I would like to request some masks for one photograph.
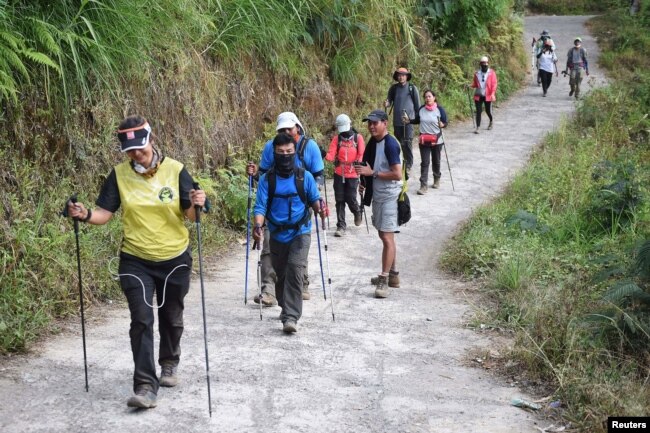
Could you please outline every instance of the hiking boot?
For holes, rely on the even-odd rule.
[[[390,292],[390,290],[388,286],[388,277],[384,276],[379,276],[377,285],[375,289],[375,293],[374,294],[375,298],[385,298],[389,296]]]
[[[297,323],[292,320],[288,320],[283,323],[283,332],[288,333],[293,333],[297,332]]]
[[[153,408],[157,405],[156,401],[157,397],[149,388],[145,387],[139,387],[136,391],[134,396],[130,397],[127,402],[127,407],[140,408]]]
[[[177,366],[171,364],[161,365],[161,373],[159,382],[160,386],[167,387],[174,387],[178,385]]]
[[[428,187],[426,185],[422,185],[418,191],[417,189],[417,194],[419,195],[423,195],[427,193],[428,191]]]
[[[493,121],[490,121],[487,129],[490,130],[492,130],[493,126]]]
[[[302,295],[302,299],[305,300],[309,300],[311,299],[311,295],[307,288],[303,288]]]
[[[479,127],[477,127],[474,131],[475,134],[479,134],[480,132],[479,131]]]
[[[544,91],[542,96],[545,97],[547,96],[547,92],[545,91]]]
[[[261,299],[262,305],[266,307],[276,306],[278,304],[275,296],[267,292],[262,292],[261,296],[260,294],[256,295],[253,299],[255,303],[259,304],[260,302],[260,297]]]
[[[570,98],[572,95],[573,97],[574,91],[572,88],[569,93]]]
[[[400,286],[399,272],[393,273],[395,272],[390,271],[389,273],[388,280],[388,286],[394,288],[399,288]],[[380,279],[380,275],[376,277],[372,277],[371,280],[371,284],[374,285],[378,285]]]
[[[363,215],[362,211],[360,211],[356,213],[354,217],[354,222],[355,226],[361,226],[361,225],[363,221]]]
[[[432,188],[437,189],[439,188],[440,184],[440,178],[434,178],[434,183],[432,184]]]
[[[339,227],[334,234],[335,237],[343,237],[345,234],[345,229]]]

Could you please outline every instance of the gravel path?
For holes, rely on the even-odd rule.
[[[555,78],[547,98],[541,98],[541,88],[531,84],[495,110],[495,129],[474,136],[470,122],[453,125],[445,132],[456,189],[453,193],[445,166],[441,188],[417,197],[418,179],[408,182],[414,217],[397,238],[402,284],[387,300],[375,300],[369,280],[379,269],[381,246],[375,233],[366,234],[365,226],[350,228],[346,238],[334,238],[334,226],[328,236],[337,321],[332,323],[329,301],[321,299],[315,235],[310,256],[313,300],[307,301],[297,335],[282,335],[278,308],[265,309],[262,322],[253,303],[243,306],[244,249],[234,246],[227,256],[213,262],[206,282],[213,413],[208,415],[199,284],[196,278],[187,299],[186,323],[180,372],[182,382],[176,389],[161,389],[157,409],[134,412],[124,404],[131,392],[132,361],[128,336],[128,312],[126,307],[112,309],[102,319],[89,321],[87,328],[90,391],[84,392],[81,341],[77,324],[43,343],[32,355],[0,358],[0,432],[140,432],[144,431],[231,432],[532,432],[539,421],[527,412],[509,405],[511,398],[528,396],[488,373],[468,365],[468,350],[490,350],[490,339],[465,327],[471,315],[470,299],[464,295],[465,284],[449,279],[435,265],[445,242],[476,207],[499,194],[512,176],[524,165],[536,143],[575,107],[568,95],[568,78]],[[596,64],[597,46],[584,27],[587,17],[527,17],[525,43],[548,27],[558,47],[561,70],[573,36],[581,35],[590,55],[592,76],[585,89],[605,82]],[[251,259],[251,288],[255,288],[255,262]]]

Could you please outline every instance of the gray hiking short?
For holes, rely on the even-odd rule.
[[[395,200],[391,200],[383,202],[372,201],[372,224],[378,231],[385,232],[399,232],[398,217],[397,196]]]

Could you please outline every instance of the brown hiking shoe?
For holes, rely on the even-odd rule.
[[[388,286],[394,288],[399,288],[400,286],[399,272],[395,273],[391,271],[390,273],[389,271],[388,282]],[[371,284],[375,286],[379,284],[380,276],[376,276],[371,278]]]
[[[363,214],[361,210],[354,215],[354,222],[355,226],[359,226],[362,224],[363,220]]]
[[[434,183],[432,184],[432,188],[437,189],[440,187],[440,178],[434,178]]]
[[[417,189],[417,194],[419,195],[423,195],[427,193],[428,191],[428,187],[426,185],[422,185],[418,191]]]
[[[173,387],[177,386],[179,382],[177,372],[177,366],[171,364],[161,365],[161,374],[159,382],[160,386],[167,387]]]
[[[149,388],[145,387],[139,387],[136,391],[134,396],[130,397],[127,402],[127,407],[140,408],[152,408],[156,407],[157,403],[157,396]]]
[[[267,292],[262,292],[261,296],[260,294],[256,295],[253,299],[255,303],[259,304],[261,298],[262,305],[266,307],[269,307],[278,305],[277,300],[275,296]]]
[[[341,228],[337,228],[337,229],[334,235],[336,237],[343,237],[345,235],[346,231],[345,229]]]
[[[387,298],[390,294],[390,290],[388,286],[388,277],[384,276],[379,276],[377,285],[375,289],[375,293],[374,294],[375,298]]]

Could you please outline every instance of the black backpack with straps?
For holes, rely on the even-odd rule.
[[[301,167],[296,167],[293,172],[296,192],[289,194],[276,194],[277,175],[274,168],[271,168],[266,174],[268,185],[268,193],[266,211],[266,219],[277,227],[277,231],[282,232],[293,229],[296,230],[308,223],[311,217],[304,186],[305,176],[305,169]],[[272,202],[275,197],[286,199],[289,206],[289,211],[288,220],[292,219],[291,197],[299,197],[304,206],[304,213],[302,218],[297,222],[293,224],[281,224],[274,221],[270,218]]]

